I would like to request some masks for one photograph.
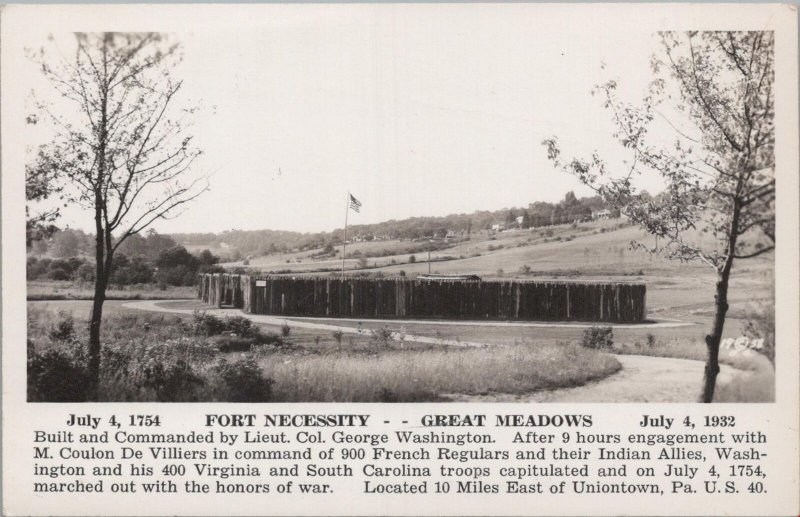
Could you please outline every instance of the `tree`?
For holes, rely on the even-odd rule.
[[[26,164],[26,244],[29,248],[35,242],[48,238],[57,231],[57,227],[52,223],[56,221],[60,215],[60,207],[58,206],[35,210],[34,206],[51,198],[56,195],[60,195],[62,188],[54,181],[58,170],[49,160],[48,156],[39,156],[38,166]],[[31,123],[35,123],[38,119],[34,115],[27,120]]]
[[[774,249],[775,201],[774,156],[774,34],[765,32],[714,32],[660,33],[661,53],[651,60],[654,78],[640,107],[621,101],[616,94],[617,82],[609,81],[595,88],[612,115],[616,128],[614,135],[631,156],[622,175],[614,175],[596,151],[589,160],[576,159],[562,163],[557,139],[544,140],[548,155],[557,168],[567,171],[600,194],[607,203],[620,209],[629,219],[657,237],[659,245],[649,250],[672,259],[683,261],[702,261],[716,273],[715,312],[711,329],[705,339],[708,353],[702,398],[704,402],[712,402],[718,371],[719,347],[728,308],[727,296],[731,271],[735,260],[757,257]],[[641,174],[658,174],[665,185],[664,193],[656,198],[636,192],[633,181]],[[651,143],[652,135],[670,134],[671,145]],[[636,247],[645,248],[644,243],[633,243]]]
[[[80,252],[82,247],[82,243],[79,235],[77,231],[69,229],[65,229],[65,230],[53,233],[52,242],[50,248],[54,256],[61,258],[76,257]]]
[[[531,227],[531,219],[530,215],[527,210],[523,210],[522,217],[521,228],[526,229],[527,229]]]
[[[176,215],[176,210],[208,189],[205,178],[192,178],[190,168],[199,154],[186,132],[186,120],[195,108],[179,109],[174,104],[183,83],[172,78],[171,71],[180,60],[178,46],[157,33],[76,33],[74,52],[68,60],[55,50],[47,54],[44,49],[33,57],[60,97],[57,105],[40,102],[38,108],[41,115],[28,118],[33,122],[47,121],[53,133],[51,141],[41,147],[31,169],[35,171],[49,170],[49,181],[61,188],[64,199],[93,213],[95,236],[95,289],[89,330],[88,363],[92,397],[96,398],[100,374],[100,331],[106,290],[111,278],[115,251],[130,237],[149,227],[156,220]]]

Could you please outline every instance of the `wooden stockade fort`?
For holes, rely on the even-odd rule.
[[[570,321],[636,323],[645,321],[646,312],[646,289],[644,284],[628,283],[601,283],[554,281],[483,281],[475,277],[447,278],[375,278],[316,276],[257,276],[217,273],[200,275],[199,298],[209,305],[238,307],[248,313],[269,315],[344,318],[503,320],[542,321]]]

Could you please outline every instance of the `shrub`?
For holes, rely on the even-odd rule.
[[[285,321],[281,328],[281,336],[285,338],[290,336],[291,331],[291,327]]]
[[[406,276],[406,272],[404,270],[400,270],[399,272],[399,276],[401,277],[405,277]]]
[[[497,276],[502,277],[504,274],[504,270],[501,268],[496,271]]]
[[[60,342],[73,340],[75,334],[74,321],[72,314],[65,311],[58,311],[58,318],[54,325],[49,328],[48,335],[51,340]]]
[[[254,326],[251,320],[242,316],[231,316],[223,319],[222,322],[225,330],[233,333],[239,336],[246,337],[255,337],[259,335],[259,331],[258,327]]]
[[[655,336],[651,333],[647,333],[646,338],[646,340],[648,347],[652,348],[656,346],[657,342]]]
[[[49,349],[41,353],[36,352],[29,340],[28,344],[27,383],[28,401],[33,402],[43,401],[48,402],[82,402],[89,399],[89,394],[87,389],[90,384],[90,378],[85,359],[79,351]]]
[[[374,329],[370,332],[370,344],[374,347],[378,349],[384,349],[389,348],[390,343],[393,339],[392,335],[393,333],[391,329],[387,326],[384,326]]]
[[[62,267],[57,267],[49,270],[48,275],[50,279],[59,281],[70,280],[71,276],[70,272]]]
[[[531,267],[528,265],[524,265],[520,267],[519,272],[522,274],[526,274],[524,275],[530,274],[531,270]]]
[[[270,400],[273,380],[264,378],[262,370],[252,356],[248,356],[233,362],[229,362],[221,357],[211,370],[220,380],[221,399],[226,401],[239,402],[265,402]]]
[[[193,395],[196,388],[204,384],[204,379],[194,372],[192,365],[188,362],[180,359],[170,363],[162,363],[150,362],[144,369],[144,379],[142,386],[154,391],[158,401],[163,402],[183,401],[196,399]]]
[[[357,262],[358,268],[363,269],[367,267],[368,263],[367,264],[367,259],[363,257],[360,257]]]
[[[226,331],[225,323],[222,319],[206,313],[202,311],[194,311],[192,325],[195,335],[212,336],[221,334],[225,329]]]
[[[223,353],[236,352],[246,352],[251,350],[253,346],[259,344],[256,338],[231,334],[223,334],[210,338],[210,342],[214,344],[218,351]]]
[[[415,255],[411,255],[408,262],[411,264],[412,264],[416,262],[416,257]]]
[[[337,344],[337,345],[341,345],[342,340],[343,336],[343,332],[341,330],[337,330],[332,333],[333,338]]]
[[[613,329],[608,326],[592,326],[584,331],[582,342],[582,346],[593,349],[610,349],[613,345]]]
[[[74,276],[78,279],[87,282],[94,282],[96,274],[96,269],[94,265],[86,263],[80,266],[76,271]]]

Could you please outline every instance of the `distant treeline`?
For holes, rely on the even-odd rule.
[[[221,260],[207,249],[197,255],[192,254],[168,236],[150,232],[144,236],[134,235],[120,245],[114,256],[111,284],[119,286],[154,283],[164,286],[194,285],[198,273],[221,272],[222,268],[216,265]],[[33,242],[27,259],[26,276],[28,280],[49,280],[91,282],[95,280],[95,261],[92,255],[94,236],[80,230],[66,229],[57,231],[48,238]]]
[[[441,217],[417,217],[364,225],[353,225],[348,227],[348,239],[357,238],[364,240],[383,239],[420,239],[428,237],[444,238],[450,231],[460,237],[484,230],[489,230],[496,224],[522,229],[568,223],[591,218],[592,212],[608,209],[599,196],[576,198],[574,192],[568,192],[563,200],[557,203],[537,202],[531,204],[526,208],[512,208],[494,211],[478,211],[468,214],[452,214]],[[302,251],[340,244],[343,238],[343,229],[338,229],[331,232],[305,233],[269,230],[231,230],[220,233],[181,233],[171,234],[172,238],[184,245],[205,246],[210,248],[229,247],[238,258],[249,256],[260,256],[295,250]],[[611,210],[610,217],[619,217],[619,210]],[[521,224],[516,220],[521,217]]]

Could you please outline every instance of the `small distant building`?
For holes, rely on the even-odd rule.
[[[451,240],[457,238],[457,234],[453,230],[449,230],[446,232],[445,239],[446,240]]]
[[[522,227],[523,222],[524,218],[523,216],[517,216],[516,219],[516,223],[518,227]]]
[[[497,232],[505,230],[505,224],[503,223],[496,223],[491,226],[492,231],[493,231]]]
[[[605,209],[604,210],[594,211],[592,211],[591,218],[593,220],[605,220],[610,218],[611,214],[610,210]]]

